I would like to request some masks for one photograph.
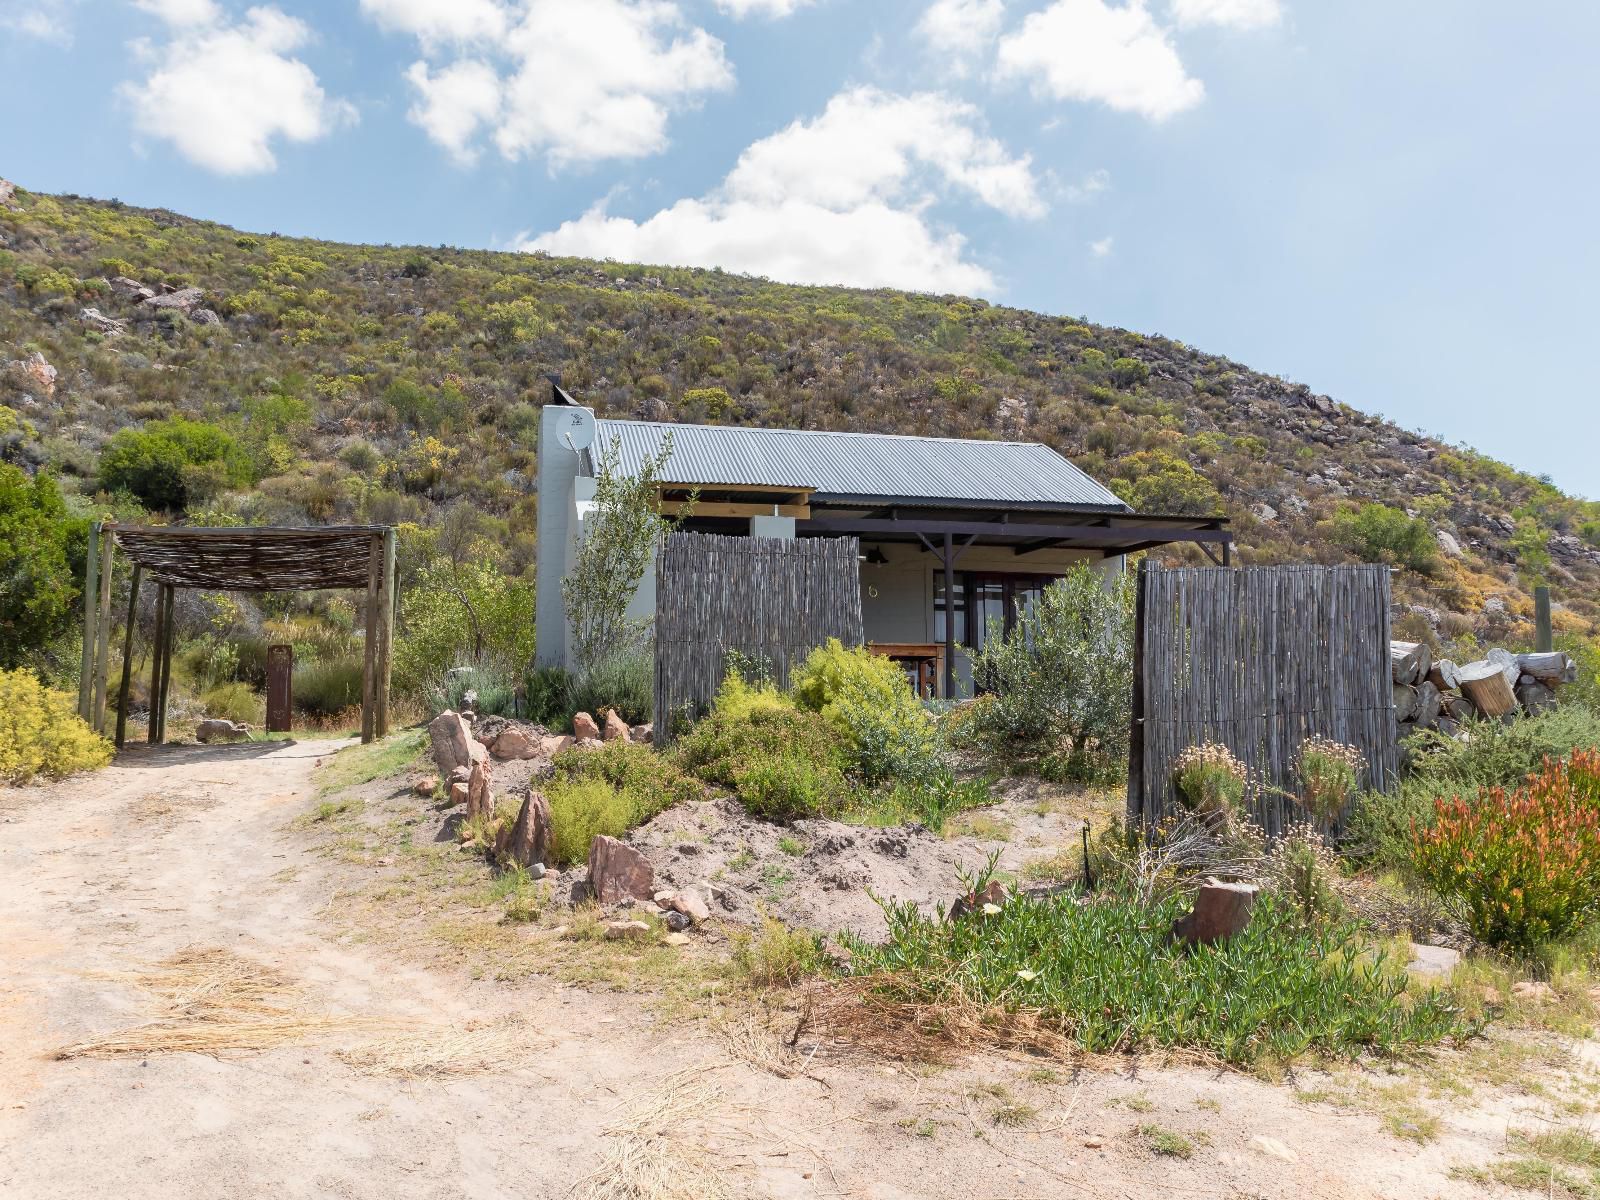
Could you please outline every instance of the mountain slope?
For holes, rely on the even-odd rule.
[[[1513,638],[1531,610],[1530,583],[1546,575],[1563,603],[1562,624],[1587,635],[1600,613],[1600,509],[1482,455],[1419,436],[1292,384],[1169,340],[952,297],[779,285],[721,272],[647,267],[506,253],[357,246],[245,233],[168,212],[19,190],[0,210],[0,364],[0,455],[61,474],[69,491],[94,493],[98,451],[117,429],[179,413],[232,428],[250,451],[255,486],[234,494],[217,485],[198,506],[255,522],[369,519],[471,525],[507,548],[506,569],[526,571],[532,558],[534,439],[548,373],[604,415],[1038,440],[1055,447],[1145,510],[1226,511],[1235,521],[1244,562],[1336,561],[1383,552],[1395,524],[1353,519],[1358,503],[1381,502],[1427,523],[1422,550],[1441,549],[1396,577],[1413,633]],[[173,295],[159,307],[139,302],[120,277]]]

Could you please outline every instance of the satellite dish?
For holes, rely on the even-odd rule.
[[[563,414],[561,438],[576,453],[592,447],[597,434],[597,422],[592,410],[580,407],[571,409],[569,413]]]

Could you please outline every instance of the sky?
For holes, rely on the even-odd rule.
[[[358,242],[532,250],[739,270],[780,280],[953,292],[1167,336],[1302,383],[1355,407],[1484,451],[1584,496],[1600,497],[1596,384],[1584,369],[1600,318],[1600,153],[1600,4],[1584,0],[1044,0],[315,0],[0,0],[0,175],[33,190],[118,198],[251,229]]]

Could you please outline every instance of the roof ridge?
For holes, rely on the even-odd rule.
[[[1055,454],[1059,452],[1041,442],[983,438],[965,438],[937,435],[828,430],[814,430],[783,427],[739,425],[716,425],[681,422],[652,421],[620,418],[596,418],[599,424],[616,424],[673,430],[680,429],[822,436],[845,438],[875,438],[1037,448],[1043,449]]]

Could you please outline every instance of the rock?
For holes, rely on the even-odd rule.
[[[1464,556],[1464,551],[1456,537],[1446,530],[1440,529],[1435,531],[1435,539],[1441,553],[1451,558],[1460,558]]]
[[[1277,520],[1279,513],[1272,505],[1263,502],[1255,505],[1252,511],[1257,519],[1264,523],[1273,523]]]
[[[986,906],[1003,907],[1007,899],[1007,891],[1003,884],[996,880],[990,880],[981,890],[957,898],[951,905],[947,919],[953,921],[975,912],[981,912]]]
[[[573,735],[575,740],[579,742],[595,740],[600,740],[600,730],[594,719],[589,713],[579,712],[573,717]]]
[[[525,868],[540,867],[541,872],[550,855],[552,840],[552,830],[549,803],[541,793],[530,789],[522,805],[509,837],[506,853],[511,861]]]
[[[674,931],[664,935],[663,940],[665,944],[672,946],[681,946],[689,944],[691,940],[687,934],[682,932]]]
[[[463,782],[451,783],[449,794],[451,806],[467,804],[469,795],[469,788],[467,783]]]
[[[683,889],[670,896],[665,907],[688,918],[695,924],[703,923],[710,919],[710,909],[707,900],[699,891],[692,889]]]
[[[630,732],[630,740],[637,743],[648,744],[653,744],[653,724],[648,723],[631,727]]]
[[[1251,1138],[1248,1144],[1251,1149],[1270,1157],[1292,1164],[1298,1162],[1298,1155],[1281,1141],[1265,1135],[1258,1135]]]
[[[604,744],[599,738],[585,738],[574,741],[574,747],[583,750],[592,750],[601,748]]]
[[[494,756],[503,760],[516,760],[540,757],[542,753],[542,744],[537,743],[526,731],[516,725],[508,725],[499,734],[490,746],[491,752]]]
[[[25,359],[10,360],[7,364],[8,368],[17,373],[27,382],[27,386],[35,387],[48,398],[54,395],[58,373],[55,367],[51,365],[41,352],[35,351]]]
[[[1542,981],[1520,981],[1513,984],[1512,989],[1513,997],[1530,1003],[1541,1004],[1555,1000],[1555,991],[1550,983]]]
[[[614,709],[607,712],[602,733],[603,740],[607,742],[614,741],[630,742],[631,738],[629,726],[620,717]]]
[[[224,741],[248,736],[251,727],[247,724],[221,719],[206,719],[198,723],[195,736],[197,741],[208,744],[214,741]]]
[[[1193,910],[1173,922],[1172,937],[1191,945],[1211,945],[1231,938],[1248,926],[1258,889],[1252,884],[1224,882],[1211,878],[1202,885],[1196,895]]]
[[[472,763],[468,781],[467,816],[469,820],[479,816],[493,816],[494,804],[491,788],[492,776],[489,760],[485,757]]]
[[[1093,1149],[1099,1149],[1103,1147],[1105,1143],[1104,1135],[1096,1134],[1087,1135],[1083,1140],[1083,1144],[1086,1148]]]
[[[151,296],[141,302],[144,307],[180,311],[187,315],[197,306],[204,297],[204,291],[196,286],[177,290],[168,294]]]
[[[90,329],[109,336],[116,336],[127,333],[127,323],[107,316],[94,307],[85,307],[79,314],[81,322]]]
[[[1448,976],[1460,963],[1462,956],[1459,951],[1444,947],[1411,943],[1408,970],[1415,974],[1429,976]]]
[[[689,916],[681,912],[673,911],[667,913],[665,920],[668,929],[674,932],[683,932],[692,926],[693,922]]]
[[[639,920],[620,920],[606,923],[604,927],[604,937],[609,940],[643,941],[650,937],[651,929],[647,923]]]
[[[575,739],[569,735],[556,736],[552,735],[542,738],[541,753],[543,757],[552,758],[557,754],[575,745]]]
[[[460,715],[451,710],[446,710],[429,723],[428,728],[434,760],[441,774],[449,776],[459,767],[470,767],[476,761],[487,760],[488,752],[472,735],[470,726]]]
[[[656,892],[653,897],[654,902],[664,911],[670,908],[670,902],[675,893],[670,890],[662,890]]]
[[[602,904],[616,904],[625,898],[651,900],[654,892],[653,867],[641,852],[610,836],[598,835],[593,839],[588,859],[588,886],[596,900]]]
[[[440,783],[439,777],[433,776],[424,776],[415,781],[412,789],[414,794],[420,797],[430,797],[438,790]]]
[[[17,207],[15,200],[15,185],[9,181],[0,178],[0,206],[11,208]]]
[[[110,287],[114,294],[140,301],[152,298],[156,295],[155,291],[135,280],[125,276],[117,276],[110,280]]]
[[[188,313],[191,322],[203,326],[220,327],[223,323],[219,315],[215,311],[208,308],[198,308]]]

